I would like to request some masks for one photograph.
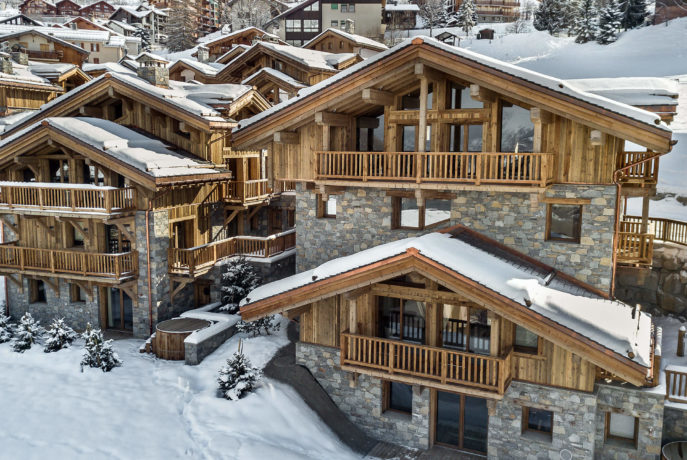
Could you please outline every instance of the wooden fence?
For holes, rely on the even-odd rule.
[[[472,153],[450,152],[340,152],[326,151],[316,153],[316,178],[320,180],[358,180],[363,181],[382,180],[397,181],[469,183],[478,185],[482,183],[500,184],[514,184],[544,186],[553,181],[554,168],[553,167],[554,155],[546,153]]]
[[[659,218],[648,218],[648,231],[652,232],[655,240],[674,243],[687,246],[687,222],[678,221],[669,219]],[[625,216],[621,225],[621,231],[633,231],[640,234],[642,218],[639,216]]]
[[[665,370],[666,382],[666,399],[676,402],[687,403],[687,369],[668,366]]]
[[[392,374],[401,374],[435,381],[445,384],[465,385],[497,392],[503,394],[510,380],[511,374],[511,353],[506,354],[502,357],[487,356],[387,339],[357,335],[345,332],[341,336],[341,364],[383,371]]]
[[[91,188],[55,186],[51,187],[19,183],[15,185],[0,185],[0,207],[11,209],[15,208],[60,209],[75,211],[85,211],[110,213],[114,211],[134,210],[136,206],[136,190],[132,188],[89,187]]]
[[[653,256],[653,235],[649,234],[644,234],[632,232],[618,232],[617,262],[621,263],[647,265],[651,265]]]
[[[621,182],[644,183],[657,183],[659,161],[657,157],[639,164],[633,164],[651,157],[656,156],[655,152],[644,152],[622,152],[619,158],[618,167],[622,168],[632,164],[634,165],[623,171],[620,178]]]

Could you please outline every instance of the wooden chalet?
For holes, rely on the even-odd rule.
[[[214,61],[232,49],[236,45],[241,45],[250,46],[259,41],[265,41],[285,44],[275,36],[263,30],[256,27],[249,27],[224,34],[224,32],[217,38],[209,40],[203,40],[203,45],[207,47],[209,51],[209,60]]]
[[[116,10],[114,6],[104,0],[100,0],[92,3],[88,5],[82,7],[79,11],[79,15],[88,18],[108,19]]]
[[[52,3],[44,0],[26,0],[19,5],[19,9],[21,13],[30,17],[35,16],[54,16],[57,14],[57,10],[56,6]]]
[[[56,1],[55,6],[57,10],[57,16],[70,16],[74,17],[79,16],[79,11],[80,13],[81,6],[72,0],[61,0],[57,2]]]
[[[31,26],[45,26],[42,22],[38,21],[23,14],[19,14],[14,16],[0,19],[0,24],[20,25]]]
[[[72,64],[68,64],[36,63],[32,63],[29,67],[31,73],[46,79],[55,85],[60,86],[65,93],[90,81],[92,78],[80,68]]]
[[[248,45],[233,45],[230,50],[225,53],[218,58],[214,61],[219,64],[223,64],[225,65],[232,61],[237,56],[245,51],[251,47]]]
[[[183,58],[178,60],[169,67],[169,74],[171,80],[187,82],[194,81],[205,84],[209,84],[216,83],[216,74],[225,66],[215,63],[206,63],[191,59]]]
[[[0,40],[8,42],[11,49],[24,52],[30,61],[72,64],[81,67],[84,62],[86,62],[90,53],[83,48],[44,32],[34,29],[25,29],[18,31],[14,31],[7,33],[3,33],[0,29]]]
[[[364,57],[368,57],[377,53],[389,49],[386,45],[375,40],[355,34],[348,33],[336,28],[328,28],[314,38],[303,45],[303,48],[334,53],[350,53],[359,54]]]
[[[63,92],[64,88],[31,71],[30,67],[19,64],[13,60],[9,53],[0,53],[0,104],[0,114],[4,116],[28,110],[36,110],[45,103],[53,99]]]
[[[85,30],[89,30],[110,31],[108,28],[95,23],[81,16],[77,16],[70,20],[63,25],[75,29]]]

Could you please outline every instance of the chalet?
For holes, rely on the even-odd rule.
[[[618,265],[643,266],[650,262],[652,236],[646,231],[647,213],[641,225],[626,226],[620,204],[625,196],[642,196],[648,213],[649,197],[655,193],[659,157],[671,151],[672,133],[656,114],[578,89],[574,85],[425,37],[417,37],[356,64],[249,119],[240,121],[231,138],[235,149],[267,150],[269,182],[295,188],[296,265],[298,274],[257,288],[242,301],[241,314],[246,321],[277,313],[298,320],[300,339],[296,347],[296,361],[306,367],[353,422],[379,440],[425,449],[437,444],[494,458],[656,458],[660,452],[665,396],[653,388],[659,381],[658,337],[649,315],[613,299],[614,274]],[[627,152],[627,140],[636,146]]]
[[[73,29],[85,30],[89,30],[108,31],[109,29],[85,18],[79,16],[75,17],[64,23],[64,26]]]
[[[19,14],[11,17],[0,19],[0,24],[22,25],[27,26],[43,26],[45,25],[41,22],[31,18],[23,14]]]
[[[56,6],[52,3],[45,0],[26,0],[19,5],[19,10],[22,14],[30,17],[39,16],[53,16],[57,15],[57,10]]]
[[[227,64],[240,54],[249,49],[250,49],[250,45],[233,45],[230,50],[225,53],[216,59],[215,62],[219,64]]]
[[[81,6],[75,2],[71,0],[61,0],[55,3],[57,11],[57,16],[68,16],[75,17],[79,16],[80,12]]]
[[[204,84],[213,83],[217,82],[215,78],[217,74],[225,65],[214,63],[206,63],[191,59],[183,58],[178,60],[173,64],[169,68],[170,79],[178,81],[187,81],[186,82],[194,80]]]
[[[156,43],[163,43],[167,41],[164,36],[168,15],[166,11],[143,4],[137,7],[125,6],[120,6],[108,17],[112,21],[116,21],[115,30],[127,36],[132,35],[132,33],[125,33],[126,26],[120,24],[127,24],[129,28],[133,26],[139,26],[149,30],[152,40]],[[123,29],[122,31],[116,29]]]
[[[303,48],[334,53],[351,53],[358,54],[365,58],[387,49],[386,45],[372,39],[333,28],[328,28],[319,35],[303,45]]]
[[[65,90],[61,87],[54,84],[49,80],[31,71],[29,67],[13,61],[9,53],[0,53],[0,103],[0,113],[2,117],[14,113],[37,109],[45,103],[55,98]]]
[[[84,72],[81,68],[72,64],[52,63],[41,63],[29,62],[29,71],[35,75],[44,78],[53,84],[62,88],[65,93],[91,80],[91,77]]]
[[[400,2],[393,0],[388,0],[384,6],[383,17],[383,22],[389,31],[405,30],[415,28],[419,11],[419,7],[416,3]]]
[[[475,5],[479,23],[487,23],[510,22],[514,21],[519,17],[520,11],[520,2],[516,0],[475,0]],[[460,6],[461,0],[454,0],[453,5],[456,12]]]
[[[134,35],[137,29],[137,27],[133,25],[120,21],[116,20],[109,20],[106,24],[107,28],[119,34],[129,37]]]
[[[243,84],[252,86],[270,102],[275,104],[296,96],[299,90],[307,87],[306,85],[283,73],[273,68],[262,68],[242,81]]]
[[[258,41],[264,41],[278,43],[279,38],[261,29],[254,27],[249,27],[235,31],[227,31],[223,28],[222,30],[215,33],[210,36],[204,37],[201,41],[203,46],[207,47],[209,56],[208,59],[214,61],[231,50],[237,45],[251,46]]]
[[[48,33],[49,28],[29,28],[16,26],[0,25],[0,40],[7,42],[11,48],[19,48],[25,52],[30,60],[39,62],[66,63],[75,65],[80,67],[89,57],[89,52],[81,47],[62,39]]]
[[[109,3],[103,0],[100,0],[85,6],[81,7],[79,11],[79,15],[89,18],[106,19],[110,17],[115,11],[115,7]]]

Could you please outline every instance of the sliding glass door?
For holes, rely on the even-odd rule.
[[[477,453],[486,453],[487,449],[488,427],[488,416],[486,399],[445,392],[437,391],[435,420],[436,424],[435,433],[435,443]]]

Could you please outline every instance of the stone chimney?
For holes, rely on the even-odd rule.
[[[28,65],[28,54],[25,48],[20,46],[16,45],[12,47],[11,56],[14,61],[19,64],[24,65]]]
[[[139,61],[139,66],[137,70],[137,75],[155,86],[168,87],[169,85],[169,70],[165,62],[152,59],[148,59]]]
[[[354,20],[350,19],[346,19],[345,22],[344,31],[351,34],[354,34],[355,32]]]
[[[10,54],[4,52],[0,52],[0,72],[7,74],[13,74],[13,67],[12,60]]]
[[[209,55],[209,48],[203,45],[199,45],[197,49],[197,59],[199,62],[206,63],[210,60]]]

